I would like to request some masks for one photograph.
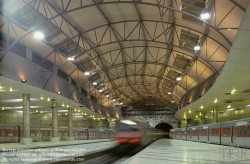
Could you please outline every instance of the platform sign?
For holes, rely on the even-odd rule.
[[[236,125],[236,126],[247,125],[247,121],[239,121],[241,122],[237,122]]]

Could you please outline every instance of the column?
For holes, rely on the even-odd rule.
[[[203,112],[200,118],[200,125],[204,125],[205,121],[205,112]]]
[[[218,121],[218,109],[213,109],[213,123],[217,123]]]
[[[28,94],[23,94],[23,136],[22,143],[24,144],[28,144],[32,143],[32,138],[30,136],[30,95]]]
[[[73,131],[73,109],[72,108],[68,108],[68,135],[67,140],[69,141],[73,141],[74,140]]]
[[[89,109],[91,109],[91,102],[92,104],[91,100],[91,96],[88,92],[87,97],[87,104]]]
[[[186,127],[187,125],[187,121],[188,120],[184,119],[182,120],[181,121],[181,127]]]
[[[56,142],[60,141],[60,140],[57,133],[58,133],[58,111],[57,106],[58,106],[56,102],[52,102],[52,137],[50,139],[51,142]]]

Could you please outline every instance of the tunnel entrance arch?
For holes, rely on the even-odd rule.
[[[164,122],[162,122],[158,124],[154,127],[157,129],[160,129],[166,131],[164,132],[170,133],[170,129],[173,129],[173,126],[171,124]]]

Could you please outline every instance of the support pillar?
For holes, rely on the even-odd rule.
[[[91,109],[91,104],[92,104],[91,100],[91,96],[88,92],[87,97],[87,104],[89,109]]]
[[[22,143],[25,144],[31,144],[32,142],[32,138],[30,136],[30,95],[28,94],[23,94],[23,136]]]
[[[52,137],[50,139],[51,142],[59,142],[60,140],[57,133],[58,133],[58,111],[57,106],[58,106],[56,102],[52,102]]]
[[[205,123],[205,114],[204,112],[200,118],[200,125],[204,125]]]
[[[187,127],[187,120],[185,119],[183,120],[181,120],[181,127]]]
[[[68,108],[68,135],[67,140],[69,141],[73,141],[74,140],[73,131],[73,109],[72,108]]]
[[[218,123],[218,109],[213,109],[213,123]]]

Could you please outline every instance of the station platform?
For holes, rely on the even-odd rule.
[[[188,141],[168,139],[161,139],[154,142],[143,150],[130,158],[121,163],[124,164],[167,164],[165,163],[172,164],[170,163],[177,164],[189,164],[194,163],[201,164],[199,163],[218,164],[224,163],[231,164],[239,163],[242,164],[249,164],[250,153],[250,149],[241,148],[211,144]]]
[[[63,160],[71,161],[70,158],[77,157],[83,157],[78,161],[84,161],[84,157],[89,154],[110,149],[115,146],[113,139],[97,139],[93,140],[79,140],[71,141],[49,142],[34,142],[29,145],[24,145],[16,143],[6,143],[0,144],[0,164],[21,164],[40,163],[38,164],[45,163],[52,163]]]

